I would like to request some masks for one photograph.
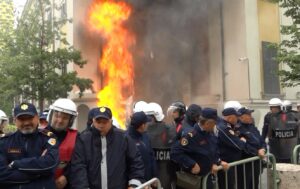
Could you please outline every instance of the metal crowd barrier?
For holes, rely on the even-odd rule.
[[[157,189],[163,189],[161,185],[160,180],[157,178],[152,178],[152,179],[135,188],[136,189],[143,189],[148,186],[152,186],[150,185],[156,182],[157,184]]]
[[[246,163],[251,163],[252,165],[252,178],[255,178],[254,177],[254,161],[259,160],[259,167],[260,165],[259,172],[260,173],[259,180],[260,180],[259,184],[259,188],[262,189],[261,175],[262,161],[258,156],[254,156],[256,157],[253,157],[230,163],[229,162],[230,169],[234,168],[235,170],[235,188],[238,189],[243,189],[241,188],[237,188],[237,167],[238,165],[242,165],[243,167],[243,179],[244,187],[242,188],[246,188],[246,171],[248,172],[251,170],[247,170],[245,169]],[[276,160],[273,154],[270,154],[266,155],[267,159],[268,159],[267,164],[267,171],[268,173],[269,167],[269,163],[271,163],[270,165],[272,165],[272,187],[273,189],[277,189],[279,181],[277,174],[276,167]],[[202,189],[207,189],[207,180],[210,175],[211,174],[209,174],[202,178]],[[226,182],[225,180],[226,185],[225,188],[227,189],[228,187],[228,179],[227,172],[229,171],[226,171],[225,174]],[[222,166],[218,166],[218,171],[223,171],[223,170]],[[254,179],[252,180],[253,186],[254,189],[255,182]],[[218,187],[216,184],[213,188],[218,189]],[[267,178],[269,176],[267,173]]]
[[[300,144],[298,145],[296,145],[293,150],[293,153],[291,159],[291,163],[296,164],[300,164],[300,162],[298,158],[299,158]]]

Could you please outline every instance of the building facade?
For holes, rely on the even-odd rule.
[[[283,16],[283,10],[279,8],[278,4],[265,0],[224,0],[212,1],[208,0],[200,1],[183,1],[171,0],[166,2],[162,1],[130,0],[133,11],[130,21],[126,24],[136,36],[136,45],[132,49],[135,65],[135,91],[132,101],[143,100],[150,102],[159,102],[165,111],[168,105],[174,101],[181,100],[187,104],[196,103],[204,107],[211,106],[222,109],[224,102],[231,100],[238,100],[244,105],[255,109],[254,115],[258,127],[262,127],[263,118],[269,109],[267,105],[270,98],[277,97],[295,102],[300,101],[299,88],[282,88],[275,70],[286,69],[283,65],[277,64],[273,59],[276,52],[268,47],[271,43],[279,43],[282,37],[280,33],[280,25],[290,21]],[[69,43],[82,52],[83,57],[88,62],[82,70],[73,64],[69,64],[68,69],[77,71],[80,77],[87,77],[93,80],[94,93],[88,90],[82,98],[78,98],[78,89],[74,88],[69,97],[77,103],[80,116],[77,122],[79,130],[84,129],[88,110],[97,104],[97,92],[103,88],[101,71],[98,66],[101,55],[101,50],[105,42],[100,35],[92,31],[88,23],[88,14],[92,0],[80,1],[53,0],[61,5],[62,9],[54,11],[54,15],[72,18],[73,22],[63,28],[66,32]]]

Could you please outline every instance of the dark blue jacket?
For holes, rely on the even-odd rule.
[[[234,126],[224,120],[223,121],[219,121],[217,125],[218,131],[218,145],[220,153],[220,159],[229,163],[235,161],[241,160],[242,159],[242,155],[246,148],[246,143],[241,140],[240,139],[240,138],[234,130]]]
[[[106,136],[107,146],[106,158],[107,162],[107,167],[108,189],[120,189],[127,188],[129,180],[137,180],[143,183],[144,179],[144,164],[133,140],[125,134],[122,130],[112,127]],[[97,189],[101,188],[101,170],[102,152],[101,154],[102,146],[100,133],[96,128],[92,127],[83,131],[77,138],[71,162],[70,184],[72,189],[83,189],[88,188],[93,189]]]
[[[175,142],[171,149],[171,159],[180,165],[185,171],[190,172],[193,167],[197,162],[201,170],[199,175],[205,175],[210,172],[213,164],[218,164],[219,160],[218,148],[217,143],[217,138],[213,133],[209,133],[201,129],[197,123],[191,132],[185,134],[180,140]]]
[[[156,162],[151,144],[150,139],[147,134],[148,133],[144,133],[142,134],[137,131],[136,130],[133,126],[129,126],[129,127],[126,133],[128,135],[133,139],[142,157],[143,163],[144,161],[145,171],[145,179],[148,180],[153,179],[151,178],[157,177],[157,167]]]
[[[248,141],[246,142],[247,144],[245,153],[245,157],[257,156],[258,150],[263,148],[266,149],[266,144],[257,128],[252,124],[248,124],[240,122],[239,121],[237,128],[236,126],[235,131],[239,133],[239,135],[244,137]]]
[[[54,171],[58,163],[58,149],[56,140],[51,132],[45,131],[38,131],[37,129],[34,133],[25,135],[18,131],[10,135],[2,137],[0,140],[0,188],[12,189],[16,188],[29,189],[51,189],[56,188],[55,184],[54,175]],[[11,169],[7,166],[13,162]],[[46,154],[42,155],[45,150],[46,150]]]

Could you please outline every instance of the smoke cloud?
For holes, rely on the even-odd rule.
[[[193,96],[205,95],[209,95],[209,85],[207,81],[209,78],[209,41],[208,26],[210,22],[211,16],[210,10],[219,10],[220,5],[220,1],[200,0],[128,0],[134,7],[134,12],[131,18],[131,22],[128,24],[136,35],[137,43],[133,51],[135,62],[135,100],[141,100],[158,102],[166,109],[168,105],[177,100],[181,100],[188,104],[192,102]],[[219,12],[216,12],[214,16],[219,17]]]

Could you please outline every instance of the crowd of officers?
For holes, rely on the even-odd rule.
[[[183,102],[175,102],[170,105],[167,111],[168,116],[172,117],[172,123],[167,124],[163,121],[165,117],[160,104],[141,101],[134,104],[133,112],[128,123],[126,131],[119,129],[113,121],[113,116],[109,107],[98,107],[90,109],[87,120],[87,128],[79,134],[74,128],[74,121],[78,115],[75,103],[69,99],[62,98],[57,100],[50,106],[48,111],[41,112],[39,116],[34,104],[25,102],[15,106],[13,113],[17,131],[13,133],[3,133],[3,127],[8,123],[8,118],[4,112],[0,110],[0,188],[12,189],[16,188],[29,189],[101,189],[132,189],[155,177],[159,178],[164,189],[185,188],[176,185],[176,172],[183,171],[192,175],[204,176],[211,173],[207,183],[209,188],[213,188],[214,176],[218,176],[218,185],[220,189],[226,188],[226,182],[228,188],[258,188],[260,174],[262,169],[259,161],[254,162],[254,170],[243,175],[241,167],[237,167],[237,174],[230,168],[228,163],[255,156],[265,159],[265,154],[268,146],[278,162],[289,163],[293,147],[299,143],[298,111],[292,111],[292,104],[289,100],[282,103],[280,99],[274,98],[269,101],[270,112],[265,115],[262,136],[256,127],[252,114],[253,110],[243,106],[238,101],[227,101],[222,112],[222,116],[218,116],[216,108],[203,108],[199,105],[192,104],[187,107]],[[247,170],[252,169],[252,164],[246,164]],[[153,183],[151,187],[156,188],[158,183]],[[218,171],[218,166],[222,167],[223,171]]]

